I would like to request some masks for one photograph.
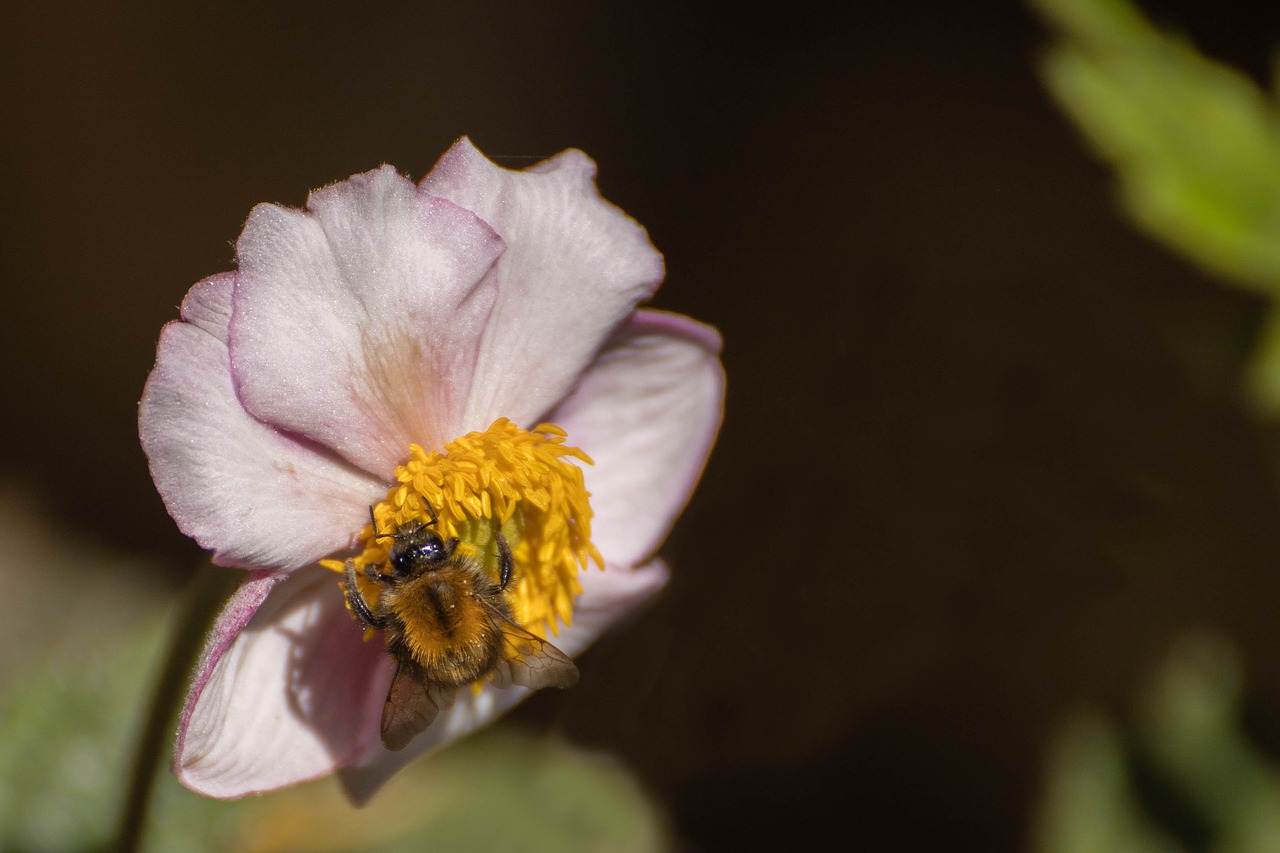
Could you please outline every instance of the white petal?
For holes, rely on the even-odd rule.
[[[443,711],[429,728],[400,752],[387,751],[378,740],[359,763],[341,770],[339,777],[350,798],[357,804],[364,804],[396,772],[414,759],[488,724],[532,694],[522,687],[497,688],[487,687],[478,694],[462,689],[453,706]],[[658,591],[668,580],[667,566],[658,559],[644,566],[631,569],[608,566],[604,572],[590,568],[581,575],[584,590],[574,615],[573,624],[551,639],[558,648],[572,656],[580,654],[607,628]]]
[[[583,467],[593,509],[592,540],[609,562],[631,565],[651,557],[690,498],[716,438],[723,414],[724,373],[718,358],[720,339],[715,329],[674,314],[640,310],[616,331],[573,393],[548,419],[567,430],[569,443],[589,453],[596,465]]]
[[[192,287],[184,298],[180,311],[180,316],[183,321],[194,325],[225,344],[231,312],[231,294],[234,287],[235,273],[225,273],[206,278]]]
[[[363,630],[346,612],[336,574],[317,568],[298,571],[281,581],[279,576],[255,577],[238,592],[215,627],[188,699],[175,757],[175,773],[186,787],[211,797],[230,798],[272,790],[329,774],[368,751],[370,738],[376,740],[380,716],[393,669],[381,641],[363,642]]]
[[[183,305],[183,320],[168,324],[162,332],[155,368],[148,379],[140,405],[139,432],[154,480],[168,510],[183,531],[212,551],[221,564],[292,569],[349,546],[367,517],[367,507],[385,494],[386,485],[318,448],[261,423],[243,410],[233,388],[225,342],[233,275],[211,277],[194,287]]]
[[[305,212],[264,204],[255,208],[236,246],[240,264],[230,339],[234,377],[246,408],[261,419],[314,439],[365,470],[389,479],[413,442],[435,448],[459,434],[483,327],[497,293],[484,277],[504,248],[501,240],[485,223],[450,202],[428,196],[388,166],[312,193]]]
[[[487,159],[465,138],[448,151],[422,183],[424,189],[475,212],[499,233],[508,246],[493,273],[499,286],[499,298],[487,325],[465,418],[466,430],[487,428],[494,418],[504,416],[525,427],[534,425],[548,409],[565,396],[607,335],[638,303],[652,295],[664,275],[662,259],[642,227],[600,196],[594,182],[595,164],[580,151],[569,150],[522,173],[501,169]]]

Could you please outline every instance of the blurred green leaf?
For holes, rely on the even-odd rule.
[[[1239,708],[1243,682],[1243,667],[1231,645],[1214,635],[1198,634],[1183,639],[1172,652],[1164,668],[1148,689],[1140,709],[1139,730],[1145,747],[1176,786],[1210,822],[1218,840],[1216,850],[1246,852],[1280,850],[1280,771],[1263,757],[1244,731]]]
[[[1049,761],[1048,779],[1037,821],[1034,849],[1038,853],[1175,853],[1183,848],[1154,827],[1138,806],[1130,789],[1122,739],[1112,723],[1098,713],[1083,713],[1065,725],[1055,738]]]
[[[0,739],[0,773],[6,791],[0,798],[0,848],[33,851],[62,851],[104,848],[113,829],[119,790],[130,747],[131,722],[138,707],[161,623],[153,618],[130,642],[81,649],[74,660],[34,659],[0,690],[0,719],[4,720],[5,736]]]
[[[1200,849],[1224,853],[1266,853],[1280,849],[1280,772],[1245,735],[1239,708],[1243,679],[1242,666],[1230,644],[1208,633],[1183,637],[1143,691],[1132,728],[1124,728],[1096,712],[1082,713],[1062,727],[1050,756],[1044,796],[1035,831],[1038,853],[1083,853],[1087,851],[1138,853]],[[1142,756],[1159,787],[1172,792],[1171,807],[1182,813],[1154,815],[1146,812],[1140,790],[1151,785],[1134,772],[1134,756]],[[1175,839],[1177,826],[1201,825],[1208,838]],[[1172,817],[1173,828],[1160,824]]]
[[[1273,305],[1267,313],[1265,324],[1257,340],[1255,350],[1249,365],[1247,380],[1250,397],[1261,412],[1274,417],[1280,414],[1280,311]]]
[[[1049,51],[1043,65],[1047,85],[1098,152],[1118,170],[1125,207],[1144,228],[1212,272],[1239,285],[1273,295],[1280,295],[1280,118],[1275,101],[1241,73],[1204,57],[1183,39],[1156,30],[1125,0],[1032,0],[1063,36]]]

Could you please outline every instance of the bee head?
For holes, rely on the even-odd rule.
[[[396,574],[403,577],[425,570],[431,569],[451,556],[457,542],[446,543],[436,532],[420,525],[408,525],[391,536],[396,540],[389,552],[389,561]]]
[[[389,538],[395,541],[389,550],[388,561],[393,572],[399,578],[407,578],[413,575],[436,568],[453,554],[459,540],[455,538],[447,542],[429,526],[438,522],[432,509],[430,522],[425,524],[417,521],[409,521],[393,533],[378,533],[374,520],[375,539]]]

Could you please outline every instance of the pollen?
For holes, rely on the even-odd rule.
[[[364,580],[364,567],[385,565],[393,540],[388,536],[410,521],[433,525],[443,539],[459,538],[458,552],[479,560],[496,581],[500,575],[497,536],[500,532],[512,549],[515,567],[506,594],[522,627],[544,638],[571,623],[573,605],[582,589],[577,574],[592,561],[603,569],[603,559],[591,541],[591,509],[581,467],[569,460],[592,464],[586,453],[565,443],[566,432],[554,424],[541,424],[528,432],[502,417],[483,432],[472,432],[446,444],[441,452],[410,445],[408,460],[395,470],[396,483],[372,510],[373,522],[360,533],[363,549],[354,559],[362,593],[371,605],[377,601],[378,585]],[[321,564],[340,573],[346,569],[343,561],[327,560]]]

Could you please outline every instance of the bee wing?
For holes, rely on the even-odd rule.
[[[415,666],[403,664],[399,665],[384,706],[381,722],[381,735],[383,743],[389,750],[398,751],[429,726],[438,714],[442,704],[447,704],[448,698],[430,684]]]
[[[577,683],[579,676],[578,669],[572,660],[554,645],[528,631],[495,611],[497,622],[503,634],[502,658],[495,670],[493,680],[496,686],[505,687],[515,684],[536,690],[548,687],[567,688]]]

